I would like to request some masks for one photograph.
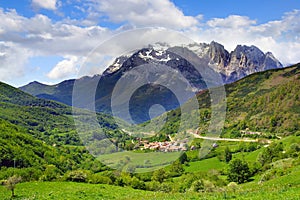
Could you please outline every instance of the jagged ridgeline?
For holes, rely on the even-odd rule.
[[[200,73],[210,68],[214,71],[220,73],[225,84],[233,82],[253,73],[270,69],[278,68],[282,68],[282,65],[270,52],[266,53],[254,46],[246,46],[238,45],[234,51],[228,52],[222,45],[212,41],[210,44],[198,43],[186,45],[179,47],[172,47],[167,44],[159,44],[151,45],[147,48],[140,49],[127,55],[123,55],[118,58],[104,71],[102,75],[96,75],[92,77],[84,77],[76,80],[83,91],[90,89],[91,85],[98,84],[98,89],[95,95],[95,102],[88,102],[83,99],[82,102],[78,102],[77,106],[81,108],[90,108],[92,104],[96,103],[96,111],[103,112],[111,114],[111,96],[116,84],[123,75],[140,66],[150,64],[155,68],[159,66],[160,70],[156,70],[157,74],[148,79],[153,83],[158,80],[169,88],[178,83],[178,77],[171,77],[157,76],[162,74],[161,70],[171,68],[178,71],[192,86],[181,89],[194,92],[207,89],[207,85]],[[167,111],[180,107],[181,102],[178,102],[173,93],[160,85],[148,84],[138,89],[131,100],[132,108],[132,117],[136,123],[141,123],[150,120],[152,117],[148,115],[148,109],[154,104],[162,104]],[[67,80],[55,85],[49,86],[37,82],[33,82],[20,88],[22,90],[38,97],[58,101],[72,106],[72,93],[75,80]],[[197,56],[197,64],[200,68],[196,69],[190,61],[193,56]],[[143,76],[137,75],[131,82],[138,83]],[[185,57],[179,56],[176,52],[185,52]],[[129,121],[126,117],[122,119]]]

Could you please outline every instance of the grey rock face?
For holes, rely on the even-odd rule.
[[[263,71],[270,69],[281,68],[283,67],[281,63],[274,57],[272,53],[268,52],[266,54],[262,52],[258,47],[252,46],[238,45],[233,51],[229,53],[222,45],[214,41],[209,44],[194,44],[187,47],[196,53],[199,57],[208,59],[208,65],[216,71],[222,74],[224,81],[224,83],[228,83],[236,81],[246,76],[256,72]]]

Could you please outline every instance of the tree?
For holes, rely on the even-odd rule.
[[[152,181],[157,181],[161,183],[167,178],[167,175],[164,169],[158,169],[160,170],[156,170],[153,174],[152,177]]]
[[[251,173],[247,162],[243,161],[240,159],[234,159],[236,160],[231,160],[229,164],[228,176],[228,180],[231,182],[243,183],[248,181],[251,175]]]
[[[5,183],[5,187],[9,190],[11,190],[11,195],[12,195],[11,197],[13,198],[15,196],[14,191],[17,183],[18,184],[20,181],[21,183],[21,177],[19,176],[14,175],[14,176],[8,178],[6,182]]]
[[[174,161],[176,162],[172,163],[170,171],[170,175],[173,176],[180,176],[184,171],[184,169],[181,163],[179,162],[181,161]]]
[[[180,163],[183,164],[186,162],[188,162],[188,157],[186,153],[184,152],[179,158]]]
[[[225,155],[225,159],[226,163],[229,163],[231,161],[232,157],[232,153],[228,147],[226,147],[226,149],[224,151]]]
[[[274,159],[279,159],[280,157],[280,155],[283,150],[283,144],[281,143],[273,143],[268,147],[266,148],[259,154],[257,159],[263,167],[266,164],[268,164],[274,161]]]
[[[137,178],[137,177],[134,176],[131,181],[131,187],[135,189],[139,189],[144,190],[146,189],[145,183]]]
[[[43,177],[42,175],[41,180],[46,181],[51,181],[56,179],[60,173],[59,169],[54,165],[47,165],[44,172]]]
[[[90,172],[86,170],[75,170],[70,172],[65,175],[66,176],[66,180],[68,181],[77,182],[86,182],[88,177],[90,174]]]

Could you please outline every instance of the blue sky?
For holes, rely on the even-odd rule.
[[[173,0],[173,2],[181,8],[183,12],[189,15],[198,15],[199,13],[204,15],[206,19],[216,18],[224,18],[228,16],[233,14],[238,15],[248,16],[252,19],[257,19],[259,23],[264,23],[269,21],[274,20],[280,19],[283,14],[287,12],[291,11],[295,9],[300,9],[300,2],[296,0],[250,0],[246,1],[234,0],[192,0],[188,1],[184,0]]]
[[[84,1],[78,0],[8,0],[0,0],[0,80],[17,87],[36,80],[45,83],[53,84],[63,80],[76,77],[80,66],[90,51],[95,48],[97,44],[124,30],[143,27],[162,27],[178,31],[198,42],[209,42],[213,40],[220,42],[229,50],[233,50],[237,44],[256,45],[264,51],[270,51],[286,65],[300,61],[300,37],[300,2],[296,0],[253,0],[249,1],[231,0],[134,0],[127,1],[123,0],[88,0]],[[101,73],[106,67],[99,67],[98,71],[92,73]]]

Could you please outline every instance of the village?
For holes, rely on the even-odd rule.
[[[177,141],[168,141],[160,142],[154,141],[156,142],[150,142],[147,140],[140,140],[139,142],[139,146],[141,150],[147,150],[147,149],[151,150],[155,150],[163,152],[171,152],[182,151],[186,151],[188,148],[188,140],[186,139],[187,140]]]
[[[162,141],[164,142],[156,141],[151,142],[148,140],[144,140],[141,138],[136,138],[137,142],[138,141],[135,145],[134,149],[147,150],[165,152],[174,152],[191,150],[195,150],[197,148],[194,146],[190,146],[190,148],[188,144],[189,142],[188,138],[179,140],[180,139],[174,140],[169,134],[168,136],[170,140],[171,141]],[[195,132],[190,130],[189,133],[192,135],[196,138],[218,141],[233,141],[254,142],[258,142],[256,138],[256,140],[252,140],[247,138],[221,138],[201,136],[197,131]],[[241,136],[260,136],[263,134],[260,132],[255,132],[251,131],[247,128],[246,130],[239,131],[241,132]],[[216,148],[219,146],[218,145],[215,141],[212,145],[212,148]],[[263,143],[270,143],[270,141],[268,140],[260,140],[259,142]],[[131,133],[125,130],[122,131],[132,134]],[[133,140],[132,143],[134,143]]]

